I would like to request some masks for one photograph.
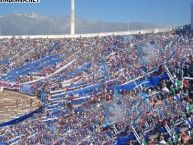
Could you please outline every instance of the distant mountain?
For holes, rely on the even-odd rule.
[[[42,16],[35,13],[31,13],[29,14],[13,14],[4,16],[0,16],[0,35],[39,35],[60,34],[68,34],[70,31],[70,18],[69,16],[63,17],[56,17]],[[99,21],[93,22],[80,18],[76,18],[76,33],[91,33],[108,32],[123,31],[127,31],[128,29],[128,24],[124,23],[111,23]],[[133,30],[150,29],[154,28],[157,26],[147,23],[130,23],[129,26],[129,30]]]

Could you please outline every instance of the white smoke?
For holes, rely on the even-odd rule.
[[[113,122],[118,122],[126,119],[126,107],[122,104],[113,103],[109,108],[109,113],[110,111],[109,118],[112,123]]]
[[[142,57],[144,65],[147,65],[153,63],[151,62],[156,62],[158,57],[158,49],[157,51],[158,48],[154,45],[147,43],[142,47],[142,49],[143,59]]]

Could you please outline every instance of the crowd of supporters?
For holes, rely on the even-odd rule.
[[[193,78],[193,50],[192,52],[193,44],[192,32],[189,25],[168,32],[131,35],[125,36],[111,36],[87,38],[45,39],[16,39],[16,38],[0,40],[0,68],[1,80],[20,83],[22,85],[29,85],[35,95],[41,99],[42,103],[42,110],[30,118],[13,125],[0,128],[0,143],[9,144],[45,144],[86,145],[132,144],[147,144],[151,145],[160,144],[191,144],[193,139],[193,108],[191,92],[191,78]],[[152,76],[159,76],[167,73],[167,79],[160,79],[158,83],[154,85],[148,85],[140,84],[136,85],[136,81],[147,80]],[[120,88],[116,89],[116,86],[120,86],[129,82],[134,83],[135,87],[131,89]],[[91,90],[87,88],[94,86]]]

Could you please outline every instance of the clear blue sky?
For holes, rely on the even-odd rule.
[[[120,22],[128,23],[129,22],[146,22],[154,24],[161,26],[166,25],[164,26],[171,25],[180,25],[190,23],[190,19],[191,11],[190,4],[193,3],[193,0],[75,0],[76,6],[76,15],[85,19],[95,21]],[[0,15],[5,15],[15,13],[28,13],[35,12],[42,15],[55,16],[62,16],[66,15],[70,13],[70,0],[40,0],[42,1],[38,4],[0,4]]]

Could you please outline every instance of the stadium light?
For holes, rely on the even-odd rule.
[[[74,35],[75,33],[75,0],[71,0],[71,35]]]

